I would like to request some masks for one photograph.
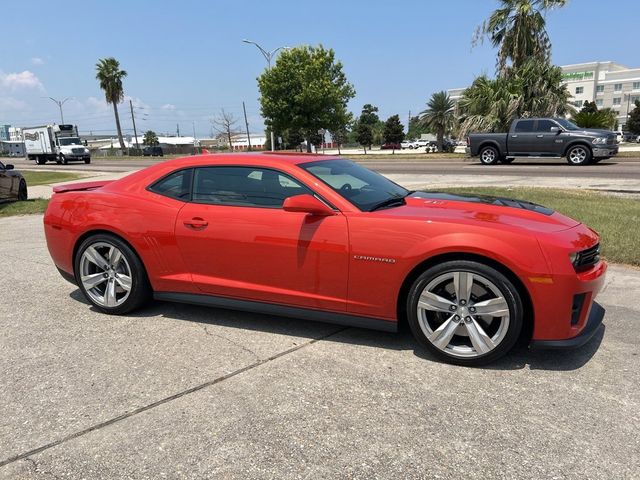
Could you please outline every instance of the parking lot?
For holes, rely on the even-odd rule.
[[[607,309],[604,325],[589,344],[579,350],[566,352],[530,352],[523,348],[486,369],[461,368],[440,363],[415,345],[408,332],[389,334],[325,324],[158,302],[132,316],[112,317],[97,313],[83,299],[78,289],[60,278],[46,251],[40,216],[0,218],[0,284],[1,364],[0,478],[328,478],[637,478],[640,470],[640,364],[638,335],[640,271],[612,266],[600,303]]]

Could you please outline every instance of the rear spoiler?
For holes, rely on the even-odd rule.
[[[83,191],[94,190],[102,187],[108,184],[113,182],[115,180],[105,180],[101,181],[84,182],[67,184],[55,186],[53,188],[53,193],[61,193],[73,191]]]

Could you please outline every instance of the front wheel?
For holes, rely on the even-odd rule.
[[[495,147],[491,146],[485,146],[480,152],[480,160],[482,164],[487,165],[492,165],[496,164],[500,160],[500,156],[498,151]]]
[[[60,160],[63,165],[67,165],[68,164],[68,160],[67,159],[64,155],[60,155]]]
[[[583,145],[577,145],[570,148],[567,152],[567,160],[570,165],[574,165],[579,166],[588,164],[591,160],[592,156],[591,152],[589,148]]]
[[[511,281],[500,272],[482,263],[461,260],[446,262],[428,269],[415,281],[409,293],[407,303],[408,322],[416,340],[438,357],[450,363],[467,366],[478,366],[494,361],[507,353],[516,344],[523,326],[523,307],[519,293]]]
[[[140,307],[150,299],[152,291],[143,264],[133,250],[127,244],[117,237],[107,234],[98,234],[88,238],[79,246],[74,263],[74,269],[76,281],[84,295],[96,308],[105,313],[114,314],[125,314]]]
[[[85,164],[89,164],[91,163],[91,159],[89,158],[90,159],[85,159],[84,162]]]
[[[29,198],[28,197],[27,185],[25,180],[21,180],[19,185],[18,194],[18,200],[21,201],[25,201]]]

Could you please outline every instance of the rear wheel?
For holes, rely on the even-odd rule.
[[[37,158],[36,156],[36,161],[38,165],[44,165],[46,162],[46,158],[38,156]]]
[[[29,198],[28,197],[27,185],[25,180],[21,180],[19,185],[18,194],[18,200],[21,201],[25,201]]]
[[[152,291],[143,264],[135,253],[125,242],[114,236],[106,234],[99,234],[87,238],[79,247],[75,258],[74,269],[77,283],[85,296],[94,306],[104,313],[115,314],[125,314],[142,306],[150,299]]]
[[[84,162],[85,164],[89,164],[91,163],[91,159],[89,158],[90,159],[85,159]]]
[[[504,355],[516,344],[523,325],[523,306],[518,291],[510,280],[497,270],[478,262],[461,260],[446,262],[428,269],[416,280],[411,288],[407,302],[408,322],[417,341],[438,357],[454,364],[473,366],[489,363]]]
[[[500,156],[498,151],[495,147],[491,146],[486,146],[481,149],[480,154],[480,160],[482,164],[487,165],[492,165],[496,164],[500,160]]]
[[[588,164],[591,160],[592,156],[591,152],[589,148],[583,145],[577,145],[570,148],[567,152],[567,160],[570,165],[576,165],[576,166]]]

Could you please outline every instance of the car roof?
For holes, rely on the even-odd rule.
[[[262,164],[266,163],[275,164],[292,164],[296,165],[313,161],[332,160],[338,159],[339,157],[329,155],[313,154],[294,152],[258,152],[254,153],[220,153],[197,155],[187,157],[183,157],[163,162],[164,165],[171,163],[178,167],[218,164],[250,164],[254,162]]]

